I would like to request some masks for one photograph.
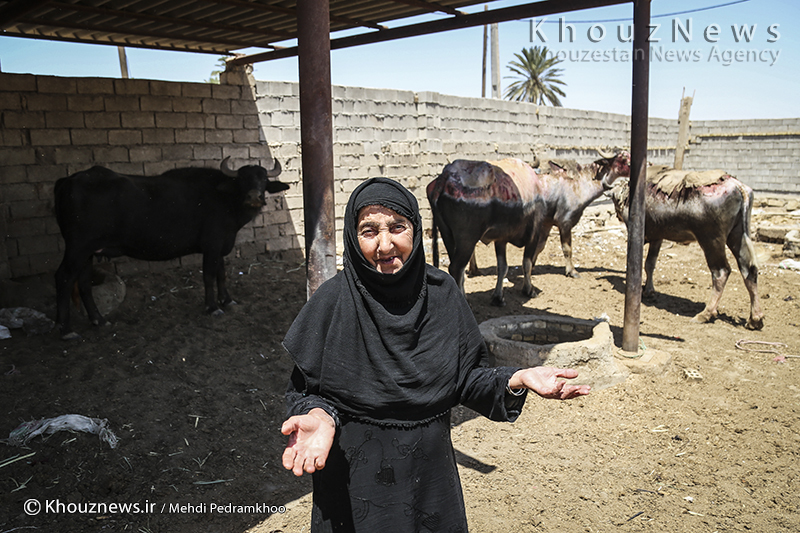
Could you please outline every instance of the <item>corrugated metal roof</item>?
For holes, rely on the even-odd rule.
[[[226,54],[249,47],[269,49],[280,48],[276,44],[297,38],[297,2],[278,0],[0,0],[0,26],[4,35],[42,39],[134,47]],[[367,32],[382,31],[387,22],[430,13],[438,13],[443,18],[460,17],[460,8],[485,2],[446,0],[433,1],[419,0],[330,0],[330,32],[353,29]]]

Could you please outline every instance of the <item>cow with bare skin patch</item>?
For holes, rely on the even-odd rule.
[[[754,195],[752,189],[723,171],[708,171],[700,173],[648,166],[645,194],[645,242],[649,243],[645,264],[646,281],[643,296],[649,297],[655,294],[653,274],[663,239],[683,243],[697,241],[704,253],[712,279],[712,293],[705,309],[693,317],[692,321],[703,323],[711,321],[717,316],[719,302],[731,271],[726,255],[726,244],[735,257],[749,295],[751,306],[750,315],[744,327],[758,330],[763,327],[764,314],[760,307],[757,284],[758,270],[755,251],[750,234],[750,221]],[[620,180],[610,192],[618,217],[627,224],[629,213],[629,180]]]
[[[518,159],[507,159],[495,162],[458,160],[445,166],[439,177],[428,185],[427,192],[433,215],[433,263],[438,267],[438,234],[440,230],[450,261],[449,271],[463,291],[465,269],[479,240],[487,244],[494,241],[498,268],[497,284],[492,297],[492,305],[505,306],[502,283],[507,273],[506,246],[508,242],[523,249],[523,293],[532,298],[536,293],[531,281],[531,273],[536,260],[545,245],[551,229],[555,225],[559,229],[567,276],[579,277],[573,264],[571,231],[587,206],[609,188],[616,178],[629,175],[630,156],[626,151],[615,154],[602,154],[602,158],[586,165],[563,166],[550,162],[550,173],[540,172]]]

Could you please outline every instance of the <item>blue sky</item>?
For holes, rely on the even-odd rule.
[[[692,119],[800,118],[800,1],[784,0],[652,0],[653,23],[659,25],[653,36],[660,41],[651,43],[650,115],[676,119],[682,92],[694,96]],[[631,89],[630,42],[624,42],[632,16],[632,4],[548,16],[544,22],[524,20],[499,24],[502,87],[514,82],[506,66],[523,47],[544,45],[561,56],[566,96],[562,101],[565,107],[629,114]],[[473,28],[333,51],[331,68],[333,84],[434,92],[471,97],[481,96],[482,28]],[[29,73],[64,76],[120,77],[116,47],[0,37],[0,66],[3,72]],[[127,48],[131,78],[202,82],[217,68],[218,56]],[[297,58],[291,58],[255,64],[255,77],[259,80],[297,81]],[[492,7],[522,4],[525,0],[492,2]],[[472,12],[484,9],[482,4],[466,10]],[[570,32],[574,34],[574,42],[567,42]],[[403,20],[391,26],[409,23]]]

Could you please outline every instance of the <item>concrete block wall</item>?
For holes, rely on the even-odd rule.
[[[270,167],[274,156],[284,165],[280,179],[292,187],[271,199],[266,211],[238,234],[236,253],[247,257],[263,253],[302,257],[304,225],[302,197],[299,88],[297,83],[257,81],[252,85],[216,85],[192,83],[0,74],[0,255],[0,279],[55,271],[64,248],[52,211],[54,180],[97,163],[130,174],[153,174],[181,166],[217,166],[223,157],[231,155],[233,164],[256,163]],[[512,156],[523,159],[570,158],[587,163],[598,157],[595,148],[628,149],[630,141],[630,116],[498,100],[459,97],[435,93],[334,86],[331,93],[334,129],[334,169],[337,228],[341,228],[344,207],[352,190],[368,177],[385,176],[398,180],[416,194],[427,230],[430,226],[430,212],[424,189],[446,164],[456,159],[494,160]],[[799,135],[800,119],[772,121],[694,121],[691,128],[692,137],[684,168],[725,168],[757,190],[800,193]],[[659,164],[672,164],[677,136],[677,120],[650,118],[648,161]],[[126,259],[114,260],[120,274],[180,264],[199,265],[199,257],[189,257],[171,262],[150,264]],[[341,251],[341,231],[337,232],[338,247]]]
[[[63,253],[63,242],[53,214],[53,188],[56,180],[95,165],[102,165],[122,173],[137,174],[157,174],[170,169],[189,166],[217,167],[224,157],[229,156],[233,167],[246,163],[271,167],[273,160],[269,146],[261,134],[254,96],[249,86],[92,78],[67,78],[0,73],[0,230],[0,279],[52,272],[57,268]],[[240,231],[237,237],[236,254],[278,253],[299,250],[298,241],[280,196],[275,196],[262,214]],[[149,263],[121,258],[113,262],[120,274],[144,269],[160,269],[178,264],[199,265],[199,257],[187,257],[173,262]],[[299,172],[290,170],[280,177],[298,188]]]
[[[690,146],[685,163],[685,168],[696,168],[700,170],[719,168],[727,171],[757,191],[777,193],[800,193],[800,118],[788,119],[740,120],[718,121],[692,121]]]

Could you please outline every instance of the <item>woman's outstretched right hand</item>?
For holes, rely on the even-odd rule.
[[[321,408],[313,408],[308,414],[293,416],[286,420],[281,427],[281,433],[290,437],[282,458],[283,466],[298,476],[302,476],[304,472],[311,473],[324,468],[328,455],[332,445],[336,429],[334,419]]]

